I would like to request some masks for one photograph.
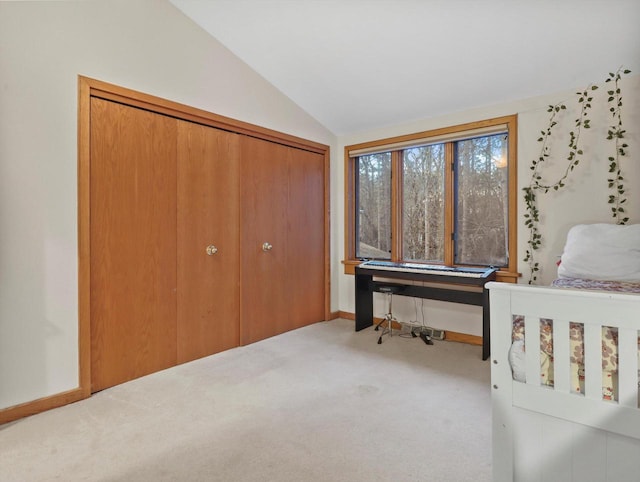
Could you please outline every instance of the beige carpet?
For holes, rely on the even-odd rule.
[[[125,481],[489,481],[491,469],[489,363],[481,360],[481,348],[447,341],[428,346],[419,339],[394,337],[377,345],[377,333],[370,329],[355,334],[352,321],[336,320],[314,325],[148,376],[104,391],[84,401],[0,426],[0,479],[4,481],[84,480]]]

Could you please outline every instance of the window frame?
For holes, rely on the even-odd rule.
[[[508,174],[508,266],[501,268],[497,275],[498,281],[515,282],[519,276],[517,269],[517,114],[505,116],[388,138],[374,140],[344,147],[345,165],[345,257],[343,261],[345,274],[355,274],[355,267],[363,261],[355,257],[355,227],[356,179],[355,168],[357,155],[351,157],[350,153],[358,150],[390,147],[391,155],[391,261],[402,262],[401,256],[403,244],[402,231],[402,150],[411,147],[411,142],[415,140],[415,145],[424,144],[424,139],[444,137],[446,166],[445,173],[445,201],[444,266],[465,266],[454,264],[454,212],[455,206],[454,175],[451,163],[455,162],[454,157],[454,142],[478,136],[473,132],[482,129],[489,129],[494,126],[505,125],[508,135],[507,160]]]

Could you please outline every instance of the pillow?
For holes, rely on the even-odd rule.
[[[526,383],[526,360],[524,340],[515,340],[512,344],[508,353],[508,358],[512,371],[512,376],[514,380],[521,382]]]
[[[640,224],[629,225],[603,224],[575,225],[569,231],[557,274],[561,278],[580,278],[598,280],[640,282]]]

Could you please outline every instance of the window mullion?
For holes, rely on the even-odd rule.
[[[455,182],[454,175],[455,162],[454,155],[454,142],[449,142],[445,144],[445,166],[448,166],[445,170],[445,206],[444,229],[445,240],[444,241],[444,264],[448,266],[453,266],[454,262],[454,235],[455,231],[454,206],[455,199],[454,186]]]
[[[402,260],[402,169],[402,164],[401,157],[402,151],[392,151],[391,156],[391,167],[392,171],[391,180],[391,253],[391,259],[397,262]]]

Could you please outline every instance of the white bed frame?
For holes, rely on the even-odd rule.
[[[486,285],[490,289],[493,450],[493,480],[497,482],[526,481],[602,481],[619,482],[640,480],[640,410],[638,406],[638,338],[640,327],[640,295],[555,288],[491,282]],[[618,402],[602,400],[601,339],[601,326],[618,327]],[[584,323],[585,394],[577,394],[570,391],[570,361],[569,322]],[[512,315],[525,316],[526,383],[514,381],[508,359],[512,336]],[[553,318],[554,362],[555,387],[540,385],[540,323],[526,321]]]

